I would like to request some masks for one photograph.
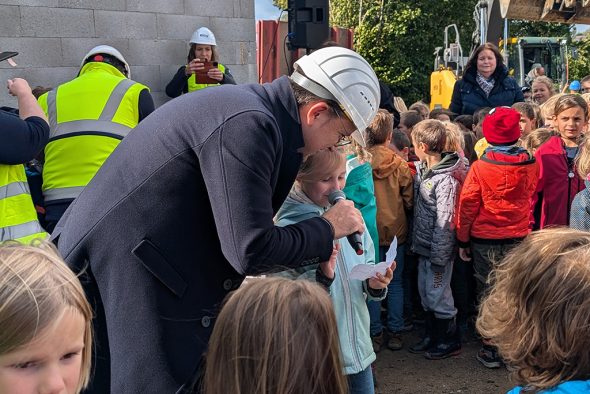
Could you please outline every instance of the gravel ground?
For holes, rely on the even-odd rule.
[[[488,394],[503,393],[515,386],[509,382],[507,370],[503,367],[499,369],[487,369],[474,358],[480,346],[479,340],[471,337],[463,345],[462,353],[458,356],[443,360],[433,361],[425,359],[423,356],[410,353],[406,349],[418,340],[418,335],[415,331],[404,335],[404,349],[394,352],[385,348],[377,354],[376,371],[378,385],[376,389],[376,394],[402,393],[477,393]]]

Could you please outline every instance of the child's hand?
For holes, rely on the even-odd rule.
[[[330,279],[334,279],[335,275],[335,269],[337,261],[337,256],[340,250],[340,246],[338,242],[335,242],[334,244],[332,253],[328,261],[320,263],[319,266],[323,274]]]
[[[370,278],[368,282],[370,288],[375,289],[382,289],[386,288],[391,281],[393,277],[393,272],[396,267],[396,263],[394,260],[388,269],[386,271],[384,276],[378,273],[376,277]]]
[[[466,262],[471,261],[471,252],[470,248],[459,248],[459,256],[461,260]]]

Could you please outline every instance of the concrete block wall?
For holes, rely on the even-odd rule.
[[[16,51],[20,54],[14,59],[18,65],[15,69],[4,62],[0,62],[0,105],[16,106],[16,102],[3,88],[5,79],[16,77],[26,78],[32,86],[39,85],[53,87],[76,77],[83,56],[93,47],[100,44],[106,44],[117,48],[131,65],[131,78],[149,86],[157,106],[168,100],[164,92],[165,87],[180,65],[185,64],[188,51],[188,41],[194,30],[201,26],[208,26],[215,34],[221,62],[228,66],[238,83],[256,82],[256,47],[254,9],[254,0],[0,0],[0,51]]]

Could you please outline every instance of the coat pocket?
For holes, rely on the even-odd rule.
[[[173,293],[178,297],[182,297],[186,290],[187,285],[180,275],[170,264],[160,252],[154,244],[145,238],[132,250],[132,254],[139,258],[146,269],[153,275]]]

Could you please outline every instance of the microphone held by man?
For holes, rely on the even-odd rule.
[[[353,217],[353,219],[360,219],[360,228],[354,228],[349,225],[349,232],[345,232],[342,236],[346,235],[347,239],[351,246],[355,251],[357,255],[362,255],[364,252],[362,242],[361,234],[364,230],[364,223],[362,219],[362,216],[358,210],[354,209],[355,213],[358,217]],[[354,208],[354,203],[346,200],[345,194],[340,190],[334,190],[329,194],[328,199],[330,203],[333,207],[323,216],[334,224],[329,218],[326,218],[331,211],[337,209],[341,206],[350,206]],[[339,238],[336,233],[334,238],[338,239]]]

